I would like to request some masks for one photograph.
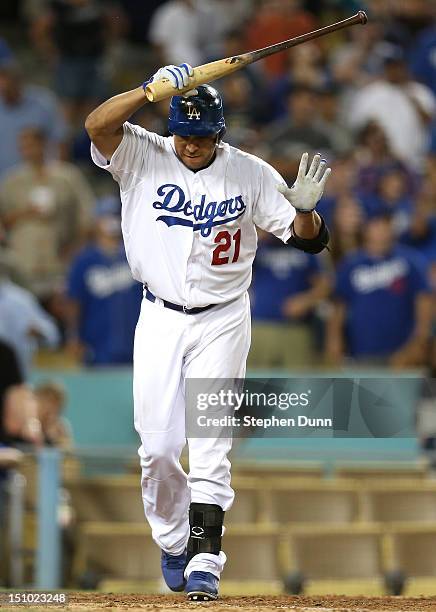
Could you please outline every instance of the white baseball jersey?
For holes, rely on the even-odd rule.
[[[275,187],[284,180],[271,166],[260,159],[223,143],[217,146],[215,160],[207,168],[194,172],[185,166],[176,155],[172,137],[163,137],[126,122],[122,141],[108,163],[95,146],[91,147],[92,158],[96,165],[109,171],[119,184],[122,203],[122,228],[127,256],[134,278],[148,286],[151,292],[158,297],[190,308],[231,301],[242,295],[251,284],[251,269],[257,246],[256,226],[274,234],[285,242],[289,239],[291,224],[296,211]]]

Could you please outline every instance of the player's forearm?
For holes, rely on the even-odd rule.
[[[297,212],[294,221],[294,230],[298,237],[305,239],[312,239],[318,236],[321,225],[321,220],[318,214],[314,211],[310,213],[301,213]]]
[[[115,96],[106,101],[96,108],[87,118],[85,123],[85,127],[92,140],[94,136],[104,134],[114,134],[121,129],[123,124],[137,111],[144,105],[147,101],[143,88],[141,86],[135,89]]]

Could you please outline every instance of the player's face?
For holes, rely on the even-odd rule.
[[[174,143],[177,155],[186,166],[192,170],[197,170],[206,166],[211,160],[215,151],[217,139],[215,135],[209,136],[186,136],[174,135]]]

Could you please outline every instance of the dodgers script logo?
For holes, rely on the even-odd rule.
[[[227,223],[236,219],[243,215],[246,209],[246,205],[243,200],[241,195],[219,202],[215,201],[210,202],[206,202],[206,195],[202,195],[200,203],[196,204],[192,203],[191,200],[186,200],[185,192],[178,185],[172,184],[164,184],[157,189],[157,195],[164,199],[162,200],[153,202],[153,208],[167,211],[172,214],[166,215],[160,215],[156,221],[163,221],[167,226],[180,225],[190,227],[195,231],[199,230],[202,236],[206,237],[210,235],[213,227]],[[173,213],[182,213],[183,216],[177,216]]]

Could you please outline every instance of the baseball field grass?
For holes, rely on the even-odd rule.
[[[292,610],[303,612],[407,612],[412,611],[419,612],[436,611],[436,597],[383,597],[311,596],[276,596],[236,597],[224,596],[215,602],[201,603],[188,603],[183,596],[161,595],[94,593],[70,592],[69,597],[69,604],[62,607],[55,606],[37,607],[31,606],[32,612],[40,612],[49,610],[50,612],[105,611],[120,611],[127,610],[131,612],[139,611],[158,612],[186,611],[201,608],[208,608],[213,612],[270,612]],[[11,607],[0,606],[2,610],[18,610],[26,606],[15,606]]]

